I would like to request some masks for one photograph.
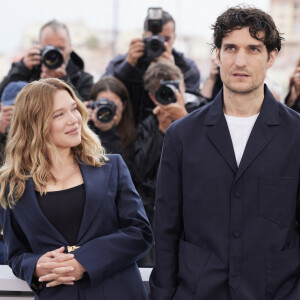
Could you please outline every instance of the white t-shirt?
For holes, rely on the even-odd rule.
[[[224,114],[227,122],[232,141],[237,164],[239,166],[241,160],[247,143],[249,137],[256,120],[259,114],[258,112],[258,114],[248,117],[239,117],[231,116]]]

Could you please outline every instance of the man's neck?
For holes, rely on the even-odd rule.
[[[231,116],[242,117],[247,117],[255,115],[259,113],[264,99],[264,91],[263,87],[256,90],[250,93],[246,94],[241,94],[235,93],[231,91],[224,87],[223,92],[224,109],[224,113]]]

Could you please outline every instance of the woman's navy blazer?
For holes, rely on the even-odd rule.
[[[75,257],[88,273],[83,279],[76,282],[74,286],[61,285],[56,287],[45,287],[40,290],[34,290],[36,299],[72,300],[77,299],[110,299],[135,300],[148,299],[136,262],[150,249],[152,242],[152,231],[144,210],[142,202],[133,184],[127,167],[119,155],[108,155],[109,160],[103,167],[95,167],[79,164],[84,181],[86,193],[86,201],[82,220],[77,239],[77,245],[81,247],[73,252]],[[36,263],[41,255],[51,250],[68,245],[67,241],[48,220],[42,212],[35,195],[33,181],[29,180],[23,195],[12,209],[7,209],[2,211],[4,239],[8,249],[8,256],[9,264],[16,276],[24,280],[32,287],[33,281],[33,275]]]

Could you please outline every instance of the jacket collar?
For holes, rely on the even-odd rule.
[[[79,165],[84,181],[86,194],[86,198],[82,220],[77,239],[77,245],[83,244],[85,235],[102,206],[104,202],[111,171],[111,165],[108,161],[105,165],[99,168],[81,164]],[[62,245],[68,245],[68,243],[62,235],[46,217],[43,213],[36,198],[34,187],[33,180],[29,179],[23,195],[14,208],[16,214],[20,215],[20,217],[30,223],[34,226],[40,228],[40,230],[44,232],[44,238],[47,239],[51,238],[55,243]]]
[[[264,85],[264,100],[261,108],[260,115],[264,120],[267,125],[279,125],[279,105],[278,101],[274,98],[272,94],[266,85]],[[224,114],[223,109],[223,89],[221,89],[214,100],[207,114],[205,121],[205,125],[215,125]]]
[[[237,181],[251,163],[268,144],[272,140],[276,133],[276,129],[277,125],[280,125],[279,116],[279,103],[273,96],[265,84],[264,91],[265,97],[258,117],[253,128],[247,143],[242,159],[238,169],[237,165],[231,138],[226,120],[223,111],[223,90],[220,91],[211,105],[205,119],[205,124],[209,127],[208,137],[226,161],[231,168],[236,174],[235,181]]]

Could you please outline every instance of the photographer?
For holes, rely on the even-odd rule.
[[[300,112],[300,60],[299,58],[297,65],[297,66],[292,76],[290,77],[289,92],[285,99],[285,104],[293,109],[298,112]]]
[[[144,205],[149,221],[153,226],[156,179],[165,132],[170,124],[174,121],[186,115],[190,112],[206,104],[206,100],[202,97],[185,92],[185,87],[182,74],[179,68],[172,64],[165,62],[158,62],[154,64],[151,64],[145,73],[144,78],[144,82],[145,88],[149,93],[150,98],[156,106],[153,110],[153,114],[149,115],[137,128],[137,135],[135,145],[135,153],[133,162],[136,175],[134,179],[136,187],[143,201]],[[154,263],[154,250],[151,250],[139,263],[140,266],[147,267],[153,267]]]
[[[27,83],[28,82],[22,81],[18,81],[16,82],[12,82],[7,85],[4,90],[1,96],[0,111],[0,164],[3,164],[5,146],[6,144],[7,134],[11,123],[11,119],[13,112],[13,107],[16,96]]]
[[[132,40],[127,54],[116,56],[109,64],[106,70],[106,75],[112,75],[120,79],[126,86],[129,92],[132,104],[136,126],[149,115],[151,114],[154,105],[144,87],[143,78],[145,72],[151,62],[166,61],[178,67],[183,74],[185,85],[187,90],[195,92],[199,92],[200,78],[200,73],[196,65],[191,59],[187,58],[181,53],[177,52],[173,47],[176,36],[175,31],[175,22],[170,14],[158,8],[149,8],[149,12],[144,24],[144,31],[143,38],[137,38]],[[156,41],[151,43],[151,39]]]
[[[111,76],[105,76],[92,86],[90,97],[91,101],[85,103],[89,111],[90,117],[89,125],[93,131],[97,134],[108,153],[116,153],[121,154],[128,167],[130,167],[129,161],[132,155],[133,149],[133,143],[135,139],[135,130],[132,109],[128,93],[125,86],[118,79]]]
[[[93,81],[92,76],[84,71],[84,62],[73,50],[72,52],[70,37],[68,29],[65,25],[55,20],[46,23],[40,30],[39,39],[39,43],[31,47],[21,61],[13,63],[8,75],[4,78],[0,85],[0,96],[1,96],[5,87],[9,82],[18,81],[25,81],[30,82],[36,80],[52,77],[59,78],[71,85],[75,88],[83,100],[87,100]]]

